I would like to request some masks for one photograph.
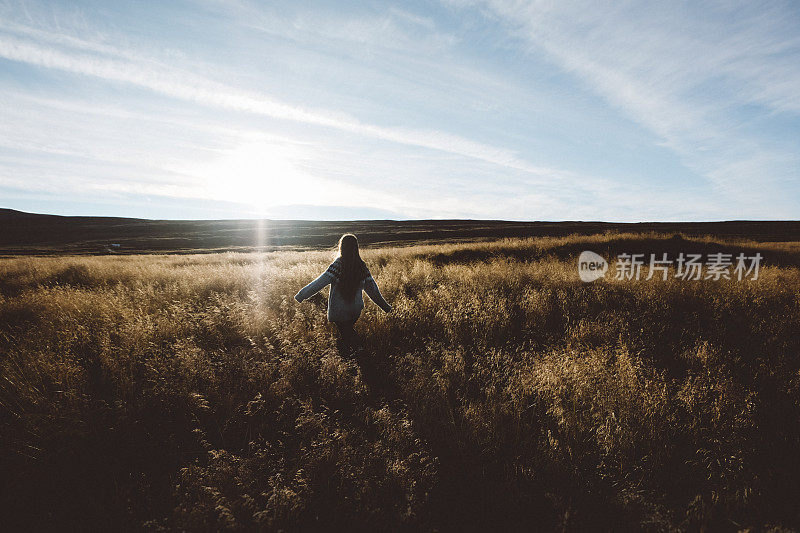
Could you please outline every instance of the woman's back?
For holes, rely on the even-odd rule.
[[[366,278],[371,276],[365,264],[364,266],[360,281],[356,284],[354,294],[348,295],[341,282],[342,266],[342,261],[340,256],[328,267],[327,273],[331,278],[331,288],[328,300],[328,307],[327,316],[329,321],[334,322],[355,320],[360,314],[364,307],[362,292],[365,288]]]
[[[340,256],[318,277],[298,292],[295,298],[299,301],[303,301],[314,295],[327,285],[331,285],[328,301],[327,317],[330,322],[345,322],[357,319],[364,307],[362,291],[367,292],[368,296],[384,311],[389,312],[391,307],[382,296],[375,281],[366,265],[362,263],[362,269],[354,293],[348,294],[341,282],[343,267]]]

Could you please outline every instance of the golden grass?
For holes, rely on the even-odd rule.
[[[9,525],[22,529],[315,530],[656,529],[800,527],[797,453],[800,449],[800,276],[797,245],[676,238],[654,234],[607,234],[603,235],[367,249],[362,254],[395,312],[386,316],[369,303],[358,324],[366,348],[358,361],[341,358],[335,347],[333,329],[325,320],[323,295],[299,306],[291,296],[329,264],[331,251],[242,254],[0,258],[0,421],[4,486],[0,489]],[[604,281],[582,284],[574,262],[583,248],[607,254],[635,251],[760,251],[768,260],[757,281]]]

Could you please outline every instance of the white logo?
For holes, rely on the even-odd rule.
[[[580,279],[584,282],[591,282],[603,277],[608,269],[608,263],[603,257],[591,251],[583,251],[578,258],[578,271]]]

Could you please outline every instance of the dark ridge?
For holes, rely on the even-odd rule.
[[[416,243],[429,241],[450,242],[517,237],[587,235],[608,232],[637,232],[679,233],[688,236],[707,235],[728,238],[743,238],[762,241],[800,241],[800,221],[657,222],[635,223],[612,223],[585,221],[543,222],[525,222],[486,220],[340,221],[267,220],[155,220],[109,217],[79,217],[35,214],[0,208],[0,254],[42,254],[65,253],[93,254],[116,253],[172,253],[320,248],[333,246],[340,235],[346,232],[356,233],[363,245]]]
[[[515,261],[532,261],[552,257],[562,260],[574,260],[583,250],[590,250],[600,254],[612,263],[619,254],[642,254],[644,263],[649,263],[651,253],[657,261],[667,254],[667,259],[676,260],[679,254],[701,254],[704,258],[709,254],[731,254],[733,263],[741,252],[750,258],[757,253],[761,254],[761,265],[800,267],[800,253],[754,246],[712,242],[692,241],[680,238],[656,238],[642,237],[633,239],[612,239],[599,243],[576,242],[539,249],[528,247],[521,248],[515,246],[495,247],[491,249],[469,248],[457,249],[449,252],[421,253],[420,256],[440,265],[449,264],[466,264],[497,259],[507,259]]]

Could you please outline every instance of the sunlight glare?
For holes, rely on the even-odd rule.
[[[225,152],[217,159],[207,166],[204,172],[210,196],[216,199],[245,204],[253,206],[263,215],[268,216],[270,206],[302,204],[315,204],[324,203],[333,184],[314,177],[299,168],[297,162],[302,158],[302,154],[298,148],[287,143],[282,143],[266,140],[251,140]]]

